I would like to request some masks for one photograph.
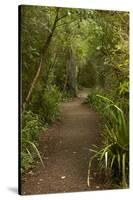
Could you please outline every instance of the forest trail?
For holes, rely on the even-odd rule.
[[[99,118],[97,113],[96,113],[86,105],[82,103],[85,96],[85,92],[81,92],[78,97],[72,100],[61,105],[61,112],[62,114],[61,121],[56,123],[50,128],[40,136],[40,150],[44,163],[45,167],[44,169],[41,165],[39,161],[34,168],[28,172],[28,174],[23,177],[22,186],[22,194],[34,194],[63,192],[67,192],[84,191],[91,190],[102,189],[98,184],[98,180],[93,180],[94,182],[93,186],[90,188],[87,187],[87,181],[88,165],[91,154],[89,150],[93,144],[98,144],[100,136],[98,129]]]

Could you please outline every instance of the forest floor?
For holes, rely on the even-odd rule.
[[[91,181],[91,186],[89,189],[87,185],[87,180],[88,166],[89,160],[92,154],[89,149],[92,147],[92,144],[100,144],[100,133],[98,125],[99,125],[100,121],[98,114],[91,109],[86,105],[82,103],[86,95],[85,91],[79,93],[79,97],[75,98],[68,102],[63,103],[61,106],[61,120],[57,122],[45,132],[41,134],[40,138],[39,149],[41,153],[44,162],[45,168],[41,165],[42,164],[38,161],[33,169],[31,169],[22,177],[21,188],[21,192],[23,195],[32,194],[41,194],[63,192],[69,192],[86,191],[95,190],[110,189],[110,185],[104,184],[104,180],[103,176],[98,174],[99,168],[95,165],[93,168],[93,175]]]

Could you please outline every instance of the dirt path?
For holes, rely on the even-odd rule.
[[[76,98],[69,102],[62,104],[62,121],[55,124],[46,132],[41,135],[40,140],[40,149],[45,166],[45,170],[40,163],[24,177],[22,183],[22,194],[38,194],[43,193],[70,192],[78,191],[95,190],[101,187],[98,186],[98,179],[94,180],[95,184],[90,188],[87,187],[87,179],[88,163],[91,155],[89,150],[92,144],[97,144],[99,141],[99,136],[98,125],[99,119],[97,114],[93,111],[87,107],[87,105],[82,104],[82,94],[80,94],[80,98]]]

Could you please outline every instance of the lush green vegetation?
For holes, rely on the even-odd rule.
[[[102,131],[103,143],[101,147],[94,146],[92,150],[95,154],[89,164],[88,185],[90,184],[89,177],[90,177],[92,160],[95,158],[98,160],[100,168],[106,171],[111,171],[112,176],[115,183],[122,187],[127,187],[128,183],[129,161],[129,106],[128,102],[129,98],[129,91],[128,56],[128,13],[116,13],[109,16],[109,15],[104,18],[104,24],[106,24],[106,31],[112,31],[105,35],[103,44],[101,48],[105,50],[104,55],[100,58],[102,66],[97,70],[98,74],[98,79],[99,83],[92,93],[88,95],[87,103],[97,110],[100,114],[103,121],[104,126]],[[96,58],[97,63],[100,60]]]
[[[118,172],[116,183],[125,187],[128,185],[128,161],[129,157],[128,126],[129,105],[128,101],[129,95],[129,62],[128,43],[129,15],[127,12],[105,11],[99,11],[79,9],[61,8],[33,6],[21,6],[20,11],[21,21],[20,25],[21,33],[21,52],[22,96],[21,104],[22,114],[21,150],[21,162],[22,172],[28,169],[31,165],[37,156],[43,164],[41,156],[38,149],[39,134],[58,118],[59,120],[60,115],[59,108],[60,102],[67,98],[72,97],[77,95],[79,89],[83,87],[92,88],[91,92],[85,102],[90,106],[97,110],[101,116],[104,126],[102,131],[103,139],[103,145],[93,149],[94,155],[91,161],[95,158],[99,158],[99,165],[101,169],[111,170],[113,178]],[[90,162],[89,177],[91,173],[91,166],[92,162]],[[90,184],[88,178],[88,185]]]
[[[99,147],[95,145],[93,149],[90,150],[95,153],[94,155],[91,159],[89,164],[88,177],[88,186],[90,186],[90,176],[92,161],[95,159],[97,159],[99,163],[100,169],[105,169],[105,173],[111,172],[112,177],[114,177],[116,183],[123,187],[123,188],[127,187],[128,183],[128,179],[129,167],[128,165],[129,161],[129,134],[128,123],[127,119],[126,119],[123,111],[112,101],[106,97],[100,96],[101,95],[96,95],[97,100],[94,101],[95,107],[99,112],[103,118],[105,123],[105,125],[102,134],[103,140],[103,144]],[[95,101],[97,102],[95,105]],[[103,110],[104,107],[104,112]]]
[[[35,114],[30,111],[24,111],[22,114],[22,125],[21,142],[22,143],[21,150],[21,171],[23,172],[29,168],[30,168],[33,161],[36,156],[38,156],[43,164],[43,162],[41,158],[41,156],[39,152],[37,146],[38,148],[38,136],[42,128],[42,124],[40,122],[38,115]]]

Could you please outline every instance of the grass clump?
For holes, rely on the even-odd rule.
[[[87,183],[89,187],[90,185],[90,177],[91,171],[92,161],[96,159],[97,160],[100,167],[100,168],[105,170],[105,173],[109,171],[111,171],[111,175],[114,181],[114,183],[117,183],[120,187],[125,188],[129,187],[128,186],[128,182],[129,164],[129,133],[128,122],[125,117],[124,113],[113,101],[106,97],[101,95],[96,95],[96,96],[91,99],[91,100],[95,98],[95,101],[93,101],[93,105],[94,107],[94,104],[96,109],[101,111],[103,119],[104,117],[105,126],[102,134],[103,142],[102,146],[99,147],[95,145],[94,145],[92,150],[94,154],[89,162],[88,177]]]

